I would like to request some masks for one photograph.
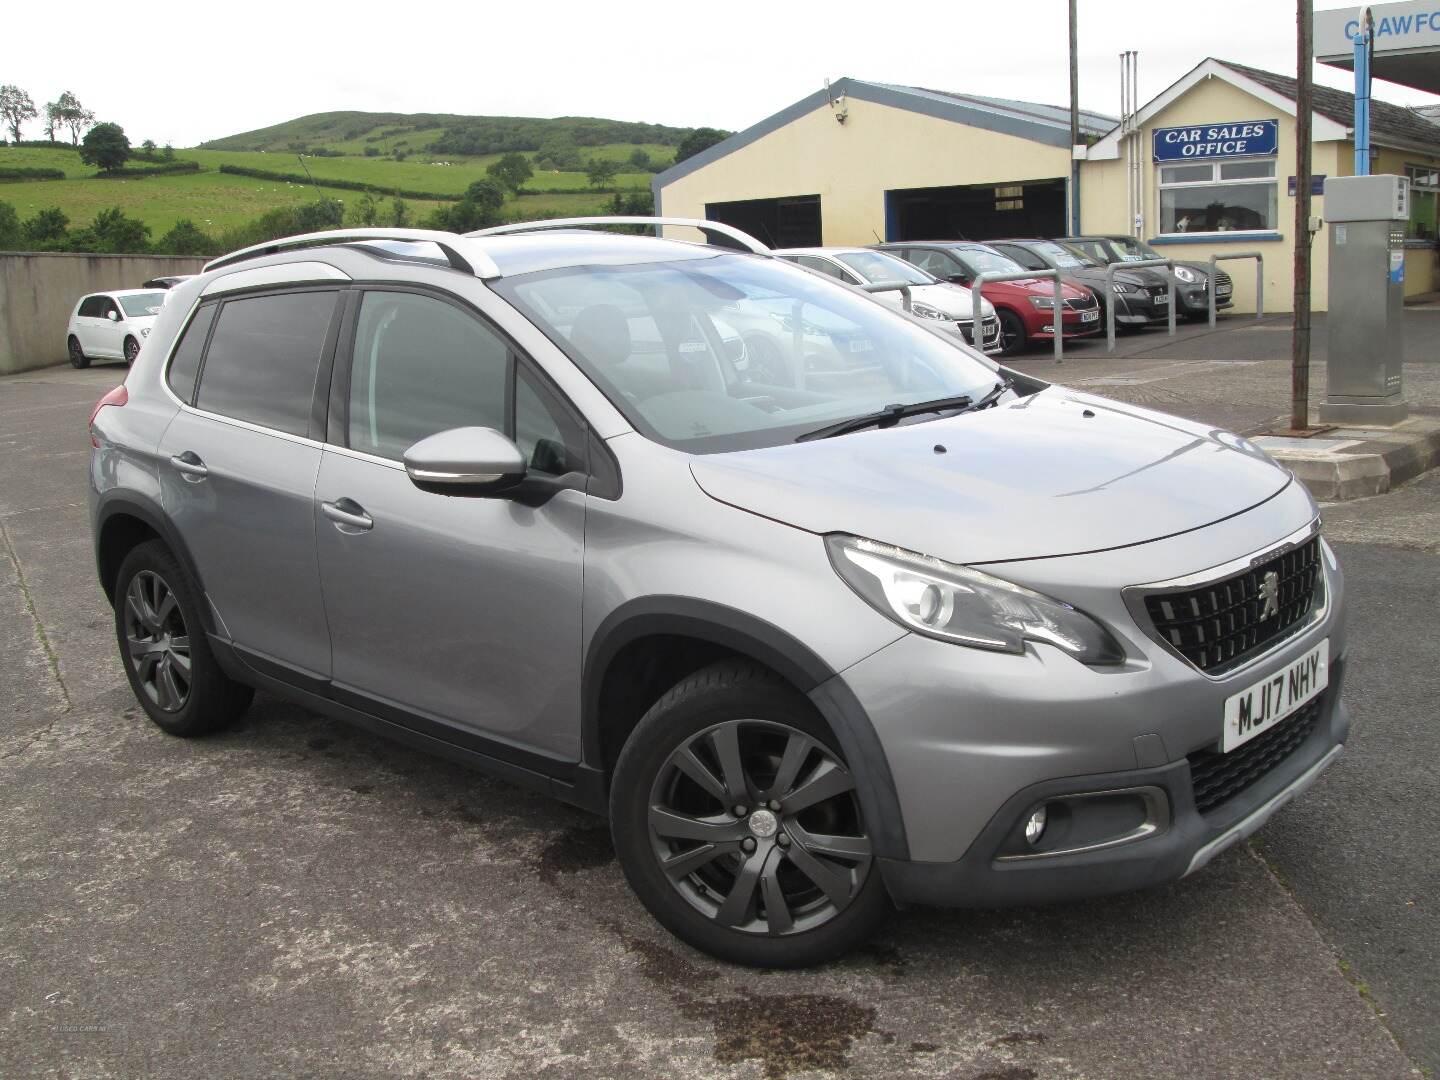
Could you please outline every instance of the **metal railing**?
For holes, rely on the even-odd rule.
[[[912,305],[911,284],[896,280],[861,283],[858,287],[865,292],[873,294],[894,291],[900,292],[902,300],[902,308],[907,314],[912,312]]]
[[[993,282],[1034,279],[1050,279],[1053,283],[1053,301],[1052,320],[1053,353],[1056,364],[1063,363],[1063,319],[1065,309],[1061,286],[1060,272],[1053,270],[1026,270],[1019,272],[983,272],[976,277],[970,287],[972,302],[972,326],[977,339],[981,344],[977,346],[983,354],[982,285]],[[1000,331],[1003,346],[1003,319]]]
[[[1247,259],[1256,259],[1256,309],[1255,318],[1259,321],[1263,316],[1263,254],[1259,252],[1239,252],[1225,255],[1211,254],[1209,262],[1209,278],[1207,290],[1208,322],[1210,327],[1215,327],[1217,323],[1217,309],[1216,290],[1218,282],[1217,262]]]
[[[1108,351],[1114,352],[1116,347],[1115,313],[1117,305],[1117,294],[1114,287],[1115,274],[1119,271],[1158,267],[1164,267],[1168,271],[1166,275],[1168,294],[1168,333],[1172,338],[1176,333],[1176,294],[1173,259],[1147,259],[1109,264],[1106,271],[1106,310]],[[1145,286],[1137,286],[1143,290]]]

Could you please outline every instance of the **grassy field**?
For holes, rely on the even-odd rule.
[[[419,150],[444,132],[443,127],[408,128],[405,117],[380,116],[367,131],[357,114],[331,114],[342,118],[322,125],[318,118],[306,118],[274,128],[273,142],[294,134],[311,144],[343,152],[345,156],[306,156],[304,162],[317,186],[224,174],[218,170],[225,164],[280,173],[304,174],[296,154],[287,150],[177,149],[173,159],[199,163],[200,172],[124,179],[98,179],[73,148],[0,147],[0,167],[60,169],[67,179],[0,183],[0,202],[9,202],[23,221],[45,208],[58,207],[69,217],[72,229],[87,225],[101,211],[115,206],[148,225],[154,242],[181,219],[189,219],[211,235],[252,220],[273,209],[314,201],[318,193],[353,206],[363,193],[326,186],[330,180],[365,183],[383,190],[421,191],[457,197],[501,155],[441,158]],[[585,173],[538,170],[526,188],[552,191],[508,199],[502,214],[518,221],[539,215],[575,215],[601,212],[610,195],[591,191]],[[580,149],[583,157],[625,162],[638,146],[658,162],[673,159],[674,147],[656,143],[615,143]],[[625,190],[649,191],[650,172],[620,172],[612,186]],[[406,200],[415,221],[449,203],[436,200]],[[383,156],[362,156],[366,146],[387,152],[405,143],[412,151],[404,162]],[[151,163],[132,160],[131,167],[142,168]]]

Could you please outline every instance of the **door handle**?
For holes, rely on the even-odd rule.
[[[192,482],[198,482],[208,476],[208,469],[200,458],[192,451],[187,450],[179,455],[171,456],[169,460],[172,466],[188,480]]]
[[[348,498],[342,498],[332,502],[322,502],[321,506],[323,514],[343,531],[351,530],[360,531],[367,531],[373,528],[373,520],[358,503]]]

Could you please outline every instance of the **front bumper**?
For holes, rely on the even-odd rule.
[[[1321,717],[1307,739],[1274,769],[1213,812],[1202,815],[1195,807],[1187,759],[1158,767],[1048,781],[1028,787],[1010,798],[960,860],[936,863],[880,859],[879,864],[888,889],[897,903],[952,907],[984,907],[1049,903],[1103,895],[1168,883],[1199,870],[1214,857],[1260,828],[1275,812],[1306,790],[1340,754],[1351,723],[1340,696],[1344,662],[1335,662]],[[1136,790],[1159,791],[1166,800],[1163,827],[1132,841],[1087,851],[1023,859],[1007,859],[1002,855],[1015,825],[1033,806],[1072,794]]]

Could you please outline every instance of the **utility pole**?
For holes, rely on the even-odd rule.
[[[1075,159],[1075,149],[1080,143],[1078,84],[1078,56],[1077,47],[1078,29],[1077,0],[1069,0],[1069,66],[1070,88],[1070,130],[1071,160],[1070,173],[1071,212],[1070,231],[1072,235],[1081,235],[1080,193],[1079,189],[1080,171],[1079,161]]]
[[[1309,428],[1309,377],[1311,322],[1311,259],[1312,111],[1313,85],[1312,0],[1297,0],[1296,179],[1294,233],[1294,287],[1292,333],[1292,393],[1290,427],[1298,432]]]

